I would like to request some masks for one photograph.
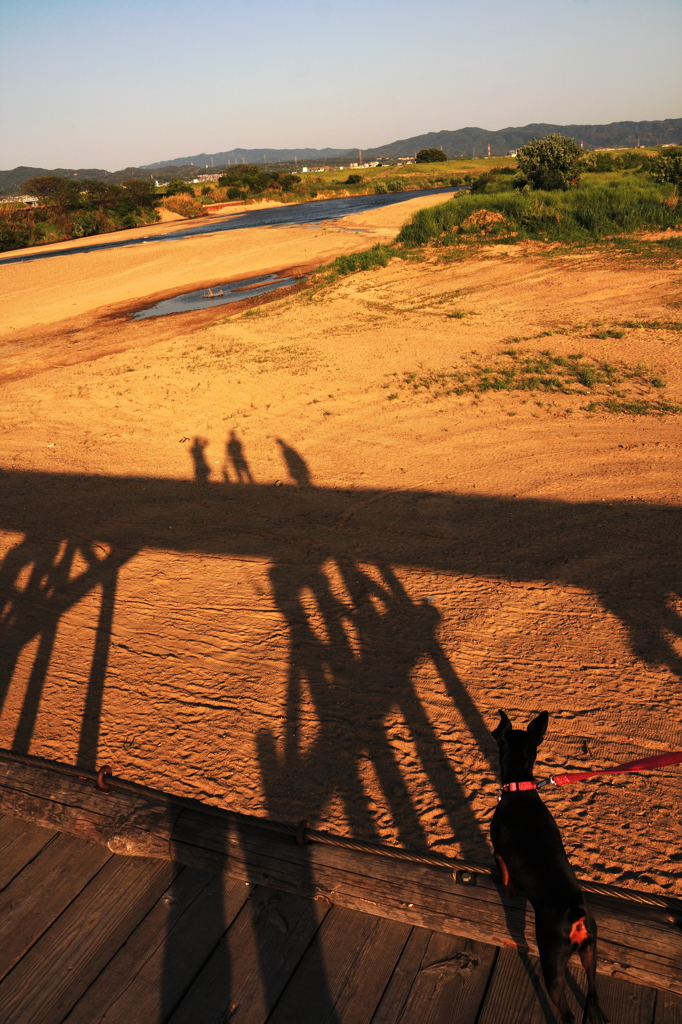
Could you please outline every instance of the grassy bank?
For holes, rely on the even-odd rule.
[[[443,204],[418,211],[396,238],[396,243],[408,247],[429,244],[452,245],[485,239],[513,242],[524,239],[567,242],[589,242],[642,230],[663,230],[682,226],[682,210],[674,186],[626,179],[607,183],[590,183],[569,191],[535,192],[511,191],[492,194],[461,195]]]

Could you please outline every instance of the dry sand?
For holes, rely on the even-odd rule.
[[[400,374],[493,357],[509,337],[567,330],[525,345],[643,363],[667,374],[667,401],[682,400],[681,333],[661,327],[627,329],[622,339],[593,337],[625,320],[667,322],[679,319],[681,269],[674,265],[548,253],[540,246],[497,247],[449,264],[400,262],[242,312],[224,308],[131,325],[121,314],[149,297],[268,270],[307,266],[368,245],[368,237],[326,226],[245,231],[4,268],[2,450],[4,507],[1,575],[6,695],[0,744],[61,760],[111,764],[127,778],[246,812],[311,822],[337,831],[489,860],[486,832],[497,789],[495,753],[487,732],[501,706],[521,725],[544,707],[552,714],[538,774],[598,767],[682,746],[682,561],[680,557],[680,418],[589,415],[572,396],[468,395],[435,398],[399,387]],[[670,768],[647,775],[621,776],[545,792],[578,870],[592,879],[682,894],[679,806],[682,769]],[[347,226],[392,231],[406,213],[394,206]]]

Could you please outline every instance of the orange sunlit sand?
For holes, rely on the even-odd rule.
[[[8,494],[2,538],[4,598],[12,608],[0,744],[71,762],[83,751],[126,778],[240,810],[486,860],[486,832],[497,786],[493,746],[486,734],[501,706],[518,721],[547,707],[552,718],[538,765],[543,774],[586,770],[682,747],[680,499],[680,418],[587,412],[581,396],[510,392],[448,394],[406,382],[495,358],[509,344],[637,365],[664,376],[668,403],[682,400],[680,333],[670,328],[682,299],[677,265],[532,244],[475,248],[465,259],[405,261],[257,303],[134,323],[126,313],[170,294],[273,271],[301,272],[391,237],[423,199],[388,208],[311,227],[260,228],[7,266],[0,338],[3,347],[2,464]],[[591,879],[682,894],[679,878],[679,767],[642,776],[621,776],[546,792],[575,865]]]

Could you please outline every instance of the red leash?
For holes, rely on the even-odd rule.
[[[602,774],[613,774],[652,769],[682,763],[682,751],[662,754],[625,763],[615,768],[584,772],[564,774],[551,777],[538,783],[538,788],[549,783],[560,786],[593,778]]]

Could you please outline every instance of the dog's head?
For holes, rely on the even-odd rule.
[[[538,748],[545,734],[548,725],[549,713],[545,710],[529,723],[526,730],[514,730],[510,720],[504,711],[499,710],[500,724],[491,732],[498,745],[502,778],[503,783],[510,781],[521,781],[532,776],[532,771]]]

